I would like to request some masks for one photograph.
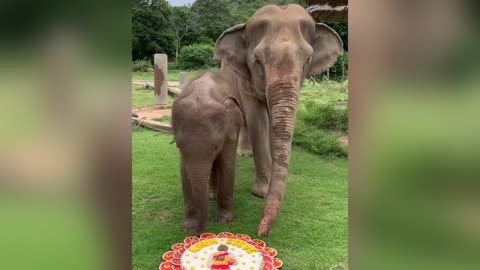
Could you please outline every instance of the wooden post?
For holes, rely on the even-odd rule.
[[[179,84],[179,88],[182,89],[183,89],[183,87],[187,84],[188,80],[188,73],[186,72],[180,72]]]
[[[154,87],[155,91],[154,92],[155,98],[154,109],[160,109],[167,108],[168,104],[167,100],[168,94],[168,56],[165,54],[154,54]]]

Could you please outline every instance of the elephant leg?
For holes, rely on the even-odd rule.
[[[270,133],[268,112],[265,104],[254,97],[246,97],[244,105],[245,107],[248,130],[252,147],[256,171],[256,179],[252,189],[252,193],[257,196],[262,198],[266,197],[269,190],[272,161],[271,155],[269,133]]]
[[[197,164],[196,162],[186,161],[182,156],[181,163],[182,186],[184,197],[184,221],[182,227],[184,231],[194,235],[200,234],[205,228],[208,218],[208,178],[211,168],[212,167],[205,164]]]
[[[246,125],[242,125],[239,135],[239,140],[238,144],[237,153],[241,156],[245,156],[250,157],[253,155],[252,148],[249,136],[247,127]]]
[[[236,156],[237,140],[227,139],[222,150],[216,160],[214,165],[216,169],[218,183],[217,196],[217,220],[221,222],[228,222],[234,220],[234,186],[235,176]]]
[[[216,200],[217,189],[218,183],[218,179],[215,167],[215,165],[212,169],[209,181],[209,187],[208,196],[210,200]]]

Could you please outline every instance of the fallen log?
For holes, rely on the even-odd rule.
[[[132,121],[134,125],[141,126],[154,130],[170,134],[173,133],[171,125],[163,123],[161,123],[151,120],[141,119],[132,117]]]
[[[168,89],[169,93],[171,93],[176,96],[177,96],[181,93],[181,89],[177,87],[169,87]]]

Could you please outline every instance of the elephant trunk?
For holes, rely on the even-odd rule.
[[[285,190],[289,162],[295,121],[299,97],[301,74],[292,69],[288,70],[284,67],[271,68],[267,75],[267,99],[270,114],[272,157],[272,170],[270,186],[262,219],[259,225],[258,231],[259,235],[267,235],[271,224],[277,215],[279,211]]]

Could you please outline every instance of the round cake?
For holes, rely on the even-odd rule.
[[[162,257],[165,261],[159,267],[160,270],[214,270],[218,269],[229,270],[272,270],[280,268],[283,264],[281,260],[275,257],[277,254],[276,250],[267,247],[264,241],[256,239],[252,239],[247,235],[242,234],[222,233],[217,234],[209,233],[204,233],[199,237],[193,236],[185,238],[184,243],[179,243],[172,246],[172,251],[164,253]]]
[[[222,238],[214,237],[198,241],[187,249],[185,251],[181,258],[181,262],[180,262],[182,269],[191,270],[229,269],[236,270],[262,270],[264,262],[263,257],[259,250],[245,241],[240,239],[230,238]]]

